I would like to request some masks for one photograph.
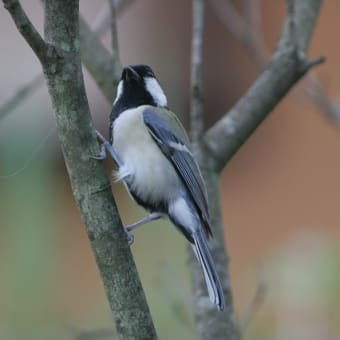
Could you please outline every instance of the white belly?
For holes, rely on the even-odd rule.
[[[171,163],[165,157],[149,133],[143,121],[142,113],[145,107],[141,107],[137,109],[126,110],[115,120],[113,128],[113,146],[123,162],[123,166],[119,168],[116,176],[118,180],[123,180],[127,183],[129,188],[140,197],[155,202],[167,200],[174,198],[180,189],[181,184],[177,174]]]

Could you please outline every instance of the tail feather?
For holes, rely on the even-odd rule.
[[[192,245],[194,251],[203,271],[204,276],[210,300],[215,304],[216,304],[221,312],[224,308],[224,296],[220,280],[218,275],[212,258],[208,247],[206,239],[201,230],[193,232],[192,237],[194,242]]]

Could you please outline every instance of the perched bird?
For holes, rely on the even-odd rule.
[[[123,181],[129,193],[136,202],[150,212],[149,216],[125,228],[129,232],[136,227],[162,217],[168,217],[171,222],[186,238],[192,246],[203,272],[210,299],[220,310],[224,310],[224,297],[220,281],[211,255],[207,243],[207,238],[212,234],[209,219],[206,188],[198,166],[190,149],[189,139],[177,116],[169,110],[166,97],[151,68],[146,65],[132,65],[123,69],[116,96],[110,116],[110,144],[111,154],[119,167],[115,179]]]

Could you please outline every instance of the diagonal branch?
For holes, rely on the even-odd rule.
[[[92,28],[97,34],[99,36],[100,36],[107,32],[107,30],[110,25],[110,16],[109,5],[106,1],[99,11],[93,23]],[[124,10],[134,1],[132,0],[113,0],[115,3],[115,10],[117,14],[120,13],[124,12]]]
[[[306,89],[308,97],[312,102],[320,111],[322,113],[328,118],[335,124],[337,128],[340,128],[340,106],[339,101],[330,99],[324,88],[317,77],[313,76],[315,77],[310,77],[309,82],[310,86]]]
[[[111,11],[108,11],[106,6],[106,13],[102,20],[102,24],[95,24],[96,28],[93,32],[84,19],[80,16],[80,35],[82,60],[85,66],[90,73],[100,89],[109,102],[112,102],[121,71],[121,65],[119,57],[118,40],[116,37],[117,32],[116,25],[116,15],[125,9],[129,5],[131,4],[132,0],[109,0],[111,3]],[[110,53],[100,40],[99,37],[109,25],[110,13],[111,13],[111,31],[114,37],[112,42],[113,54]]]
[[[243,43],[247,50],[254,58],[255,63],[261,70],[268,64],[269,53],[262,38],[262,36],[259,31],[259,21],[255,12],[257,3],[259,1],[253,0],[244,0],[244,4],[247,20],[244,19],[238,12],[231,0],[211,0],[211,2],[216,14],[222,22],[228,29],[236,39]]]
[[[118,36],[117,29],[117,14],[116,16],[117,9],[116,11],[117,5],[117,0],[107,0],[109,1],[110,13],[111,14],[110,19],[111,37],[112,57],[114,74],[113,75],[113,81],[116,87],[120,79],[121,70],[122,70],[119,54]]]
[[[157,338],[153,323],[133,258],[126,239],[112,194],[111,187],[102,164],[90,158],[99,152],[94,129],[84,87],[79,46],[79,0],[45,0],[45,34],[46,40],[51,48],[59,53],[46,54],[42,64],[52,102],[57,124],[59,137],[74,196],[80,210],[92,248],[114,319],[119,339],[136,339],[149,340]],[[34,47],[36,36],[29,34],[25,36]],[[20,20],[21,16],[14,15],[13,20]]]
[[[11,97],[3,104],[0,107],[0,119],[4,118],[7,114],[13,110],[22,102],[28,97],[32,94],[44,84],[44,77],[42,73],[32,79],[28,84],[26,84],[18,89],[16,93]]]
[[[221,2],[218,0],[212,0],[216,11],[222,21],[233,35],[235,39],[239,40],[247,49],[249,54],[254,60],[258,68],[262,70],[267,63],[269,58],[268,52],[262,37],[262,33],[258,26],[260,25],[260,5],[259,0],[243,0],[246,20],[249,23],[248,32],[244,34],[238,33],[238,29],[244,30],[245,20],[238,14],[236,9],[229,2],[227,7],[225,2]],[[300,99],[309,103],[312,101],[317,108],[338,127],[340,127],[340,111],[338,103],[328,97],[318,77],[314,74],[308,73],[303,79],[298,88],[294,92],[293,97]],[[296,3],[287,0],[288,11],[292,16],[295,10]],[[290,21],[291,31],[295,29],[293,21]],[[226,20],[229,15],[234,19],[230,21]],[[312,62],[320,63],[317,59]],[[263,55],[263,59],[258,57]],[[235,26],[231,27],[235,22]],[[221,4],[221,7],[216,6]],[[259,44],[255,42],[260,42]]]
[[[9,11],[17,28],[26,41],[30,46],[43,65],[46,61],[47,57],[47,45],[44,40],[34,26],[27,16],[20,3],[18,0],[3,0],[4,7]]]
[[[100,36],[105,33],[108,27],[108,24],[102,25],[96,24],[98,25],[97,29],[94,29],[95,34],[92,34],[87,24],[82,20],[80,32],[83,38],[81,42],[84,62],[92,75],[96,80],[98,85],[106,96],[109,101],[111,101],[115,91],[115,87],[118,82],[117,78],[120,73],[121,65],[118,57],[111,56],[108,50],[105,50],[99,39]],[[42,73],[34,78],[33,78],[31,82],[18,89],[18,91],[7,101],[0,106],[0,119],[4,117],[18,105],[40,88],[44,83],[44,77]],[[100,72],[101,69],[105,70],[111,68],[107,66],[110,58],[114,60],[113,71],[115,73],[113,84],[104,72]],[[115,12],[119,12],[127,7],[128,3],[132,1],[121,0],[117,0]],[[93,50],[91,47],[91,41],[95,41],[95,45],[99,48],[99,52],[102,58],[97,57],[97,54],[92,54]],[[107,8],[105,5],[105,9],[107,13]],[[118,45],[116,49],[118,50]]]
[[[309,44],[321,3],[321,0],[301,0],[295,3],[296,7],[294,9],[294,18],[289,17],[293,14],[288,13],[278,44],[276,51],[273,55],[269,65],[231,110],[208,130],[203,139],[203,145],[206,150],[206,154],[211,157],[211,165],[217,172],[221,171],[227,162],[279,102],[295,84],[311,67],[321,63],[323,59],[310,62],[306,60],[306,55]],[[291,19],[294,23],[294,31],[292,32]]]
[[[96,34],[90,28],[84,19],[80,17],[79,27],[80,37],[80,44],[82,61],[104,95],[109,102],[112,102],[114,95],[116,83],[115,85],[111,77],[115,74],[114,65],[112,61],[112,55],[102,43]]]

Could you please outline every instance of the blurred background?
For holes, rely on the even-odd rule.
[[[308,83],[300,82],[299,88],[285,98],[227,165],[220,181],[226,245],[228,250],[236,315],[244,327],[246,339],[288,339],[331,340],[340,339],[340,205],[340,157],[340,129],[324,110],[320,110],[309,97],[301,94]],[[72,196],[56,132],[49,96],[39,77],[41,70],[38,61],[17,31],[6,10],[0,9],[0,108],[25,85],[36,79],[36,87],[28,97],[0,117],[0,339],[78,339],[92,332],[98,339],[111,338],[111,316],[79,213]],[[147,63],[154,68],[167,94],[170,106],[188,126],[191,19],[191,1],[141,0],[132,2],[118,14],[118,35],[122,64]],[[155,222],[135,232],[135,241],[132,248],[159,335],[161,339],[194,339],[189,280],[184,239],[166,222]],[[207,129],[232,106],[260,73],[251,54],[232,34],[212,5],[207,1],[204,40],[204,76],[206,123]],[[326,55],[327,63],[312,71],[321,83],[325,97],[335,103],[340,89],[340,47],[336,39],[339,26],[340,4],[336,0],[324,1],[311,46],[309,56]],[[274,48],[285,13],[285,1],[262,0],[258,18],[263,30],[263,39],[271,53]],[[107,134],[107,123],[110,106],[84,69],[88,97],[96,127]],[[114,184],[113,189],[124,224],[128,224],[143,216],[144,212],[132,203],[121,185]],[[106,1],[81,0],[81,12],[92,26],[97,26]],[[43,14],[38,0],[21,0],[22,5],[40,31],[43,26]],[[105,32],[101,38],[110,47],[110,34]],[[234,1],[235,6],[242,14],[242,1]],[[107,162],[107,170],[111,171],[112,163]]]

